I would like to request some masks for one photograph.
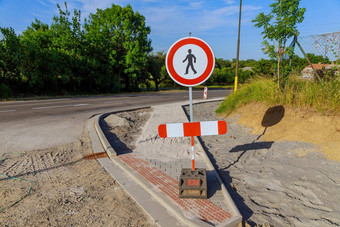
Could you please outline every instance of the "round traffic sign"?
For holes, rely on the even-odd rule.
[[[169,74],[172,79],[177,83],[183,86],[192,87],[200,84],[206,81],[210,77],[215,65],[215,58],[212,50],[208,44],[204,41],[196,37],[186,37],[176,41],[169,49],[166,56],[166,67]]]

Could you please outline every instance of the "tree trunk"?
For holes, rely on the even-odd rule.
[[[158,86],[159,86],[157,81],[155,81],[156,92],[157,90],[158,92]]]
[[[338,70],[338,76],[340,76],[340,71],[339,62],[339,58],[337,58],[336,63],[336,67]]]
[[[280,60],[281,56],[279,52],[278,54],[278,58],[277,69],[277,73],[278,85],[278,89],[280,86],[280,82],[279,84],[280,78]]]

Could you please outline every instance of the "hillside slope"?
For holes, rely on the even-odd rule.
[[[238,121],[241,124],[251,128],[253,134],[262,135],[261,139],[268,141],[281,141],[285,140],[290,141],[298,141],[312,143],[320,147],[320,151],[324,153],[325,158],[333,160],[340,161],[340,115],[331,116],[321,115],[320,113],[305,109],[294,108],[285,106],[269,106],[259,102],[253,103],[238,108],[232,115],[240,115]],[[301,156],[306,155],[305,151],[295,150]]]

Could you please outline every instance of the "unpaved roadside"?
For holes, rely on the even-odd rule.
[[[228,131],[226,135],[218,136],[202,137],[202,141],[205,148],[209,153],[211,158],[218,169],[245,221],[250,225],[263,224],[269,224],[275,226],[340,226],[340,162],[325,159],[323,154],[319,152],[320,148],[312,144],[295,141],[263,141],[261,135],[250,134],[251,130],[237,123],[237,117],[227,117]],[[213,111],[219,106],[219,102],[211,102],[194,106],[194,121],[221,119]]]
[[[15,179],[11,179],[4,177],[0,177],[0,209],[7,208],[0,215],[0,226],[150,226],[150,220],[148,216],[135,202],[101,166],[96,160],[83,160],[83,154],[93,153],[91,146],[86,130],[81,138],[74,143],[63,145],[48,149],[35,151],[26,152],[21,155],[14,157],[9,154],[5,154],[0,157],[2,161],[0,167],[0,173],[5,174],[10,176],[35,182],[32,188],[31,194],[13,206],[9,207],[27,193],[31,184],[30,182]]]
[[[202,143],[222,177],[242,215],[245,223],[252,226],[260,225],[271,226],[340,226],[340,197],[339,193],[340,183],[340,166],[339,162],[325,159],[319,148],[313,144],[294,141],[262,141],[263,135],[255,135],[251,133],[251,129],[237,123],[237,117],[230,117],[226,119],[228,126],[228,131],[226,135],[218,136],[207,136],[201,138]],[[117,149],[125,149],[129,152],[134,149],[136,140],[138,140],[138,132],[132,131],[133,125],[140,125],[141,118],[150,114],[150,109],[144,112],[141,110],[110,115],[104,124],[108,136],[112,136],[113,146]],[[220,102],[209,102],[194,105],[194,121],[224,119],[217,117],[214,110],[219,106]]]
[[[275,226],[340,226],[340,163],[325,159],[315,146],[311,144],[292,141],[262,141],[260,135],[254,135],[250,133],[250,129],[238,124],[236,118],[226,118],[228,125],[227,135],[219,136],[202,137],[203,144],[213,162],[218,169],[245,221],[250,225],[263,224],[269,224]],[[12,207],[0,214],[0,226],[69,226],[73,225],[82,226],[150,226],[150,221],[147,216],[102,168],[96,160],[86,161],[82,159],[83,154],[92,153],[86,131],[83,136],[75,143],[44,150],[24,153],[23,156],[9,158],[1,162],[0,172],[35,182],[31,195]],[[112,117],[112,122],[120,121],[120,128],[114,129],[106,125],[111,134],[122,149],[133,149],[141,131],[135,128],[142,127],[151,111],[144,112],[125,112],[118,115],[119,118]],[[22,195],[28,190],[29,185],[25,182],[0,178],[0,207],[9,205]],[[211,102],[203,104],[194,105],[194,121],[218,119],[214,111],[220,102]]]

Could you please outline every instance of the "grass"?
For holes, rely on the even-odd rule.
[[[228,115],[241,106],[253,102],[263,102],[269,105],[284,105],[303,108],[311,108],[316,110],[323,114],[340,114],[340,82],[339,78],[322,83],[318,83],[301,79],[295,76],[289,78],[289,80],[285,88],[286,89],[279,89],[273,79],[269,78],[262,78],[260,77],[252,79],[246,84],[242,85],[238,91],[227,97],[216,111],[217,113],[221,113]]]

